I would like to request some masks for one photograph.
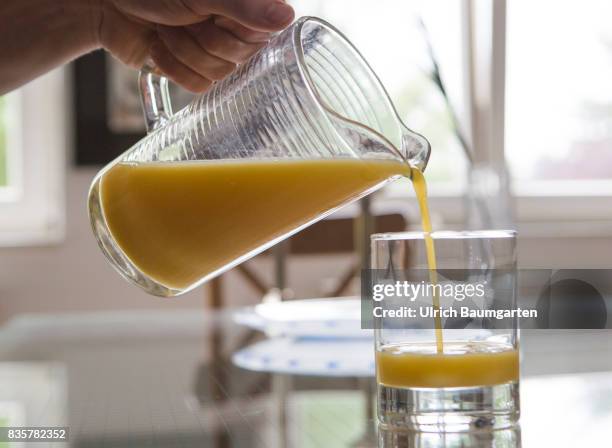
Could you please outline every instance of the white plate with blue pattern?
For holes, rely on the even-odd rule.
[[[311,339],[274,338],[259,342],[237,352],[232,356],[232,360],[235,365],[248,370],[297,375],[336,377],[370,377],[374,375],[375,369],[374,351],[373,342],[367,339],[333,339],[327,340],[319,338]]]

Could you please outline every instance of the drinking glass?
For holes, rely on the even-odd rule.
[[[371,291],[380,292],[387,284],[388,297],[372,294],[375,336],[378,412],[379,422],[384,426],[422,431],[460,431],[509,428],[517,422],[519,415],[519,343],[518,320],[513,314],[516,307],[516,235],[514,231],[489,231],[435,232],[428,234],[416,232],[372,235]],[[431,238],[435,244],[437,269],[430,272],[426,254],[426,238]],[[397,285],[412,287],[417,289],[396,289]],[[438,318],[431,316],[439,309]],[[415,310],[412,316],[407,309]]]

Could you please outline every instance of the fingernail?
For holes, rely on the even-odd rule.
[[[267,20],[274,25],[283,25],[288,23],[293,20],[294,14],[293,8],[287,4],[276,1],[267,8],[266,14]]]

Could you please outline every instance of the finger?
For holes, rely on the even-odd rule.
[[[237,64],[243,62],[263,47],[265,43],[247,43],[237,38],[233,34],[226,30],[217,26],[213,21],[209,20],[198,24],[187,27],[187,31],[200,46],[208,53],[221,59]]]
[[[173,56],[161,40],[156,40],[150,48],[151,57],[159,70],[168,78],[190,91],[197,93],[202,92],[209,88],[212,84],[211,80],[205,78],[193,71]]]
[[[224,16],[232,19],[247,27],[260,31],[278,31],[289,25],[293,20],[295,16],[293,8],[281,0],[179,0],[195,13],[204,15],[212,13],[216,15]]]
[[[235,69],[236,64],[227,60],[222,59],[209,53],[198,44],[184,28],[180,27],[174,27],[158,26],[158,35],[172,55],[183,64],[199,75],[210,80],[221,80]]]
[[[126,15],[153,23],[175,26],[191,24],[204,20],[210,16],[211,12],[204,9],[199,13],[190,8],[187,3],[180,0],[108,0],[108,4]],[[196,1],[202,2],[202,0]]]
[[[150,46],[155,38],[155,30],[145,25],[129,20],[113,8],[109,8],[106,12],[106,19],[100,29],[100,40],[103,47],[113,54],[114,56],[125,64],[134,68],[140,68],[148,56]]]
[[[246,27],[235,21],[225,17],[217,16],[213,18],[215,25],[229,32],[236,37],[244,42],[251,43],[266,43],[272,38],[272,33],[259,31]]]

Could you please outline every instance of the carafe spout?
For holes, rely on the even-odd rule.
[[[409,129],[405,125],[401,124],[402,130],[401,146],[400,150],[402,155],[412,168],[413,167],[419,169],[420,171],[424,171],[428,163],[431,152],[431,146],[428,140],[423,136]]]

